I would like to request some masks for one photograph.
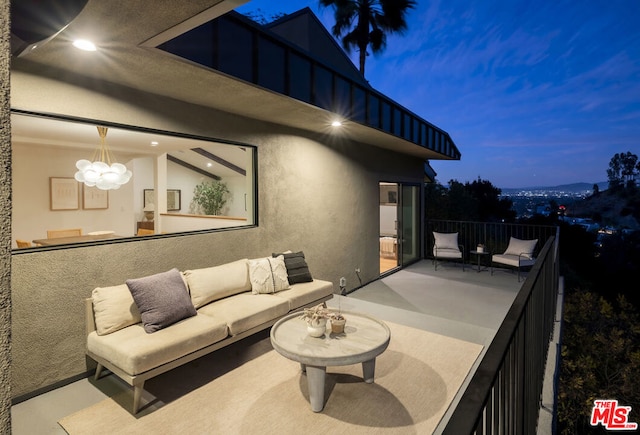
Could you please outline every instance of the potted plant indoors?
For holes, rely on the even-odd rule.
[[[300,318],[306,321],[308,334],[313,337],[321,337],[326,332],[326,324],[330,314],[329,310],[324,303],[309,308],[305,308]]]
[[[194,188],[194,192],[193,201],[205,215],[220,215],[230,193],[226,183],[215,180],[213,181],[203,181]]]

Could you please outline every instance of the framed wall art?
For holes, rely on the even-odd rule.
[[[167,189],[167,211],[179,211],[181,208],[181,190],[177,189]],[[154,189],[144,189],[143,193],[144,195],[144,199],[143,203],[145,208],[152,204],[155,208],[156,203],[155,198],[155,193]]]
[[[73,178],[68,178],[50,177],[50,208],[52,211],[59,210],[77,210],[79,207],[79,183]]]
[[[109,204],[108,200],[109,198],[107,190],[101,190],[96,187],[92,187],[83,185],[83,208],[88,210],[93,209],[108,209]]]

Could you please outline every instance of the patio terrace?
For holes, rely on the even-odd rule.
[[[346,296],[336,295],[329,305],[337,306],[339,302],[342,309],[367,312],[385,320],[484,345],[482,353],[476,364],[481,360],[524,282],[518,283],[516,274],[509,271],[500,270],[491,275],[487,269],[477,273],[476,265],[467,266],[463,272],[461,265],[451,262],[440,263],[436,272],[430,260],[423,260],[404,269],[366,285]],[[99,387],[86,378],[12,406],[12,431],[15,435],[36,433],[65,434],[56,421],[63,417],[128,389],[126,385],[112,375],[100,382]],[[440,426],[444,424],[455,407],[451,405]],[[471,373],[454,401],[458,401],[471,376]]]

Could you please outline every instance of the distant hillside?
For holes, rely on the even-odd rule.
[[[501,188],[503,196],[512,193],[526,191],[546,191],[559,192],[557,191],[576,193],[587,191],[591,191],[595,183],[602,192],[608,188],[608,182],[604,181],[603,182],[593,183],[576,183],[554,186],[539,186],[515,188]]]
[[[640,199],[638,194],[632,195],[628,195],[612,194],[608,192],[603,192],[596,196],[591,196],[583,200],[576,202],[567,208],[567,216],[582,217],[587,217],[592,218],[603,225],[629,229],[640,230]]]

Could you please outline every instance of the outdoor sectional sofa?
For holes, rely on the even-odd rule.
[[[302,252],[281,254],[253,260],[244,259],[217,266],[181,272],[176,269],[143,278],[129,280],[123,285],[94,288],[91,298],[86,299],[87,325],[87,355],[97,362],[95,378],[99,378],[104,367],[133,387],[133,415],[140,409],[140,399],[146,380],[207,354],[271,326],[280,318],[290,312],[321,303],[333,296],[333,283],[311,278]]]

